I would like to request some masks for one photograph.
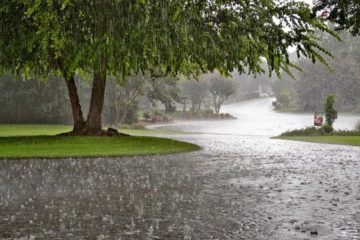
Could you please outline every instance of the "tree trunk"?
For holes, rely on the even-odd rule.
[[[105,68],[100,70],[95,68],[94,72],[92,90],[90,105],[89,112],[87,119],[87,121],[86,130],[88,135],[101,135],[102,133],[102,125],[101,116],[103,108],[105,92],[106,80],[106,72]]]
[[[213,98],[214,110],[216,114],[219,114],[220,107],[219,106],[216,95],[213,95]]]
[[[76,135],[81,135],[85,129],[85,124],[79,98],[77,91],[77,88],[75,83],[74,76],[72,76],[68,78],[64,78],[66,83],[70,100],[72,109],[73,117],[73,133]]]
[[[192,100],[191,102],[192,104],[191,111],[193,114],[196,110],[196,106],[195,108],[196,104],[194,100]]]

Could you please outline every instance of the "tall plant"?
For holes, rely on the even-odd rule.
[[[326,119],[326,123],[325,127],[330,131],[334,130],[333,129],[333,124],[335,120],[337,117],[337,112],[334,108],[335,100],[335,96],[333,95],[328,95],[324,104],[324,110]]]

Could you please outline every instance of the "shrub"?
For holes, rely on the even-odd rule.
[[[280,135],[284,137],[289,136],[331,136],[329,135],[338,136],[360,136],[360,132],[359,131],[339,130],[335,130],[334,132],[333,128],[330,128],[326,125],[320,128],[310,127],[306,127],[306,128],[289,131],[286,132]]]
[[[321,135],[321,131],[318,129],[314,127],[305,127],[307,128],[292,130],[293,131],[288,131],[280,135],[283,136],[310,136]]]
[[[330,95],[328,96],[327,97],[324,106],[324,110],[326,119],[326,123],[324,127],[324,131],[329,132],[333,131],[333,124],[335,120],[337,117],[337,111],[334,109],[335,97],[334,95]]]
[[[143,118],[146,120],[150,120],[151,119],[151,115],[150,112],[144,112],[143,114]]]
[[[333,132],[334,131],[333,127],[327,124],[324,125],[324,126],[319,129],[321,130],[325,133],[328,134]]]
[[[152,120],[150,120],[154,123],[161,121],[161,116],[157,114],[155,114],[152,116]]]
[[[277,100],[279,104],[285,106],[283,107],[288,107],[291,100],[291,96],[289,91],[287,90],[283,90],[279,95],[277,99]]]

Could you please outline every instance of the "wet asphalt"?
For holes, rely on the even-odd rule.
[[[284,115],[277,116],[267,110],[259,111],[259,115],[273,123],[256,128],[256,121],[250,115],[255,106],[264,106],[269,100],[260,100],[230,107],[240,120],[220,122],[179,123],[170,128],[189,130],[201,130],[205,134],[176,135],[171,137],[199,144],[203,149],[197,152],[160,156],[103,159],[7,160],[0,161],[0,239],[226,239],[324,239],[360,239],[360,148],[355,147],[296,142],[273,139],[269,137],[289,126],[304,124],[309,119],[304,115],[290,119]],[[353,123],[350,115],[342,124]]]

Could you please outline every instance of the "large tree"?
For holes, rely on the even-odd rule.
[[[255,73],[263,71],[260,64],[265,58],[271,71],[289,70],[288,47],[296,47],[298,54],[314,60],[321,59],[320,51],[325,51],[319,47],[314,31],[315,29],[328,30],[320,20],[311,16],[311,11],[305,3],[292,1],[252,0],[237,1],[233,0],[212,1],[194,0],[171,0],[167,1],[147,0],[51,0],[47,1],[35,0],[8,0],[0,2],[0,18],[1,22],[0,37],[0,63],[2,69],[27,76],[36,75],[45,75],[51,72],[59,75],[66,81],[73,111],[74,123],[74,134],[102,135],[101,115],[104,101],[106,80],[108,75],[125,77],[132,74],[148,71],[154,76],[182,73],[186,75],[217,70],[223,74],[227,74],[235,69],[242,73],[246,72]],[[89,112],[86,121],[84,120],[74,79],[74,75],[81,72],[92,72],[93,82]]]

